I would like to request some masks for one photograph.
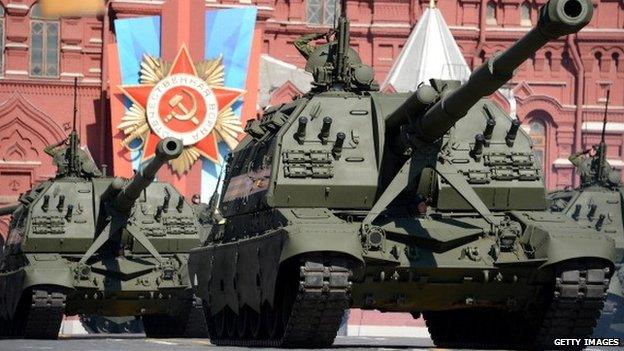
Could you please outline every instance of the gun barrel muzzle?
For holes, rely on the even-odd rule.
[[[482,98],[492,94],[512,78],[514,70],[549,41],[564,35],[571,34],[579,31],[592,20],[593,6],[591,0],[549,0],[540,10],[539,19],[536,26],[505,51],[496,54],[473,72],[468,81],[458,88],[445,95],[417,120],[415,135],[418,139],[428,142],[433,142],[445,134],[457,121],[465,116],[469,109]]]
[[[153,182],[157,172],[163,166],[170,160],[174,159],[180,156],[184,147],[182,141],[174,138],[169,137],[163,139],[157,144],[154,158],[127,183],[116,196],[114,206],[118,210],[124,212],[129,211],[143,190]]]

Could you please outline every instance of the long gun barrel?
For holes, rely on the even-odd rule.
[[[20,205],[20,203],[14,203],[16,204],[11,204],[6,206],[0,207],[0,216],[9,215],[13,213]]]
[[[438,101],[419,118],[415,120],[413,128],[413,136],[420,140],[427,142],[433,142],[441,137],[460,119],[465,116],[469,109],[482,98],[493,93],[511,79],[514,71],[527,59],[550,40],[555,40],[561,36],[570,34],[580,31],[591,19],[593,11],[591,0],[549,0],[540,10],[538,24],[512,46],[503,52],[494,56],[474,71],[467,82],[458,88],[445,95]],[[409,99],[405,102],[410,103]]]
[[[114,200],[113,206],[119,211],[126,212],[130,210],[136,200],[140,195],[143,190],[153,182],[157,172],[167,162],[180,156],[183,149],[183,142],[174,138],[164,138],[157,144],[155,156],[143,169],[136,173],[134,177],[119,192]]]

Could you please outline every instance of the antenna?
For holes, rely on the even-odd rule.
[[[73,90],[74,95],[73,98],[73,121],[72,130],[69,137],[69,149],[67,150],[68,166],[69,164],[68,175],[71,176],[80,176],[79,165],[80,162],[77,148],[79,147],[79,141],[76,127],[77,121],[77,77],[74,77],[74,83]]]
[[[73,88],[74,92],[73,101],[73,120],[72,131],[74,132],[76,131],[77,111],[77,77],[74,77],[74,84]]]
[[[342,1],[340,7],[336,6],[334,8],[334,15],[332,27],[334,31],[336,31],[338,23],[337,25],[338,18],[341,16],[342,10]]]
[[[213,212],[218,207],[219,201],[219,187],[222,180],[222,176],[226,166],[222,166],[218,176],[217,181],[215,185],[215,188],[211,197],[209,201],[209,206]]]
[[[226,167],[222,166],[220,171],[218,177],[213,193],[209,201],[208,207],[210,215],[214,221],[218,224],[223,220],[218,210],[220,201],[219,187],[222,179],[222,176]]]
[[[338,30],[336,34],[337,42],[337,48],[335,64],[335,77],[337,81],[344,83],[346,79],[345,75],[346,71],[346,56],[349,45],[349,22],[347,19],[347,7],[346,0],[341,0],[341,9],[340,16],[338,20]]]
[[[608,110],[610,98],[610,89],[608,89],[606,95],[606,100],[604,113],[603,120],[603,124],[601,138],[601,143],[604,143],[605,141],[605,133],[607,120]]]
[[[608,89],[606,93],[606,98],[602,130],[601,137],[601,141],[599,145],[599,151],[598,149],[600,160],[599,158],[598,170],[596,170],[597,177],[597,181],[602,182],[605,175],[604,173],[604,169],[606,165],[606,145],[605,140],[606,126],[608,113],[608,109],[610,97],[610,89]]]

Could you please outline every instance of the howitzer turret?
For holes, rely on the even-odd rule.
[[[189,269],[198,296],[211,302],[206,310],[213,344],[320,348],[330,346],[339,327],[343,309],[348,307],[408,312],[425,317],[436,346],[451,347],[555,349],[554,339],[562,335],[587,338],[600,310],[612,271],[614,249],[612,240],[564,216],[555,216],[547,212],[541,163],[531,149],[531,139],[501,107],[484,97],[497,90],[523,61],[549,40],[578,30],[591,19],[592,6],[589,0],[550,0],[540,14],[539,25],[509,49],[477,69],[467,83],[434,79],[411,94],[378,92],[367,68],[348,46],[348,23],[343,6],[335,41],[314,48],[306,66],[316,79],[312,90],[289,103],[271,107],[246,127],[249,133],[233,152],[226,169],[218,211],[225,220],[211,224],[205,246],[191,251]],[[320,290],[326,302],[317,303]],[[565,306],[572,306],[572,321]]]
[[[153,182],[157,172],[163,166],[170,160],[179,157],[183,149],[183,145],[180,140],[173,138],[166,138],[157,143],[155,157],[141,170],[137,172],[133,178],[128,183],[124,185],[116,196],[113,202],[113,207],[120,212],[126,212],[130,210],[140,195],[143,190]],[[114,187],[121,185],[118,181],[110,185]]]
[[[414,124],[405,132],[422,141],[432,142],[444,135],[458,120],[465,116],[469,109],[482,98],[492,94],[512,78],[514,72],[521,64],[549,41],[554,40],[564,35],[575,33],[588,24],[592,16],[593,8],[591,0],[552,0],[540,9],[538,24],[509,48],[491,58],[474,71],[466,83],[446,94],[430,108],[419,118],[414,119]],[[390,120],[407,119],[422,110],[422,93],[416,93],[387,118]]]

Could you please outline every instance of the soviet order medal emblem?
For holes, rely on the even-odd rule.
[[[224,67],[221,58],[193,63],[186,47],[182,46],[173,63],[169,64],[162,60],[149,55],[144,55],[141,65],[140,78],[140,85],[124,86],[120,87],[126,97],[130,99],[132,104],[123,117],[118,127],[125,135],[122,144],[130,150],[143,149],[142,159],[146,160],[154,156],[156,143],[163,138],[174,137],[182,140],[184,147],[183,155],[169,162],[176,173],[182,174],[189,170],[200,155],[216,163],[219,163],[218,141],[224,141],[232,150],[238,143],[237,134],[243,131],[240,120],[233,112],[231,105],[241,97],[244,91],[223,86],[224,80]]]

